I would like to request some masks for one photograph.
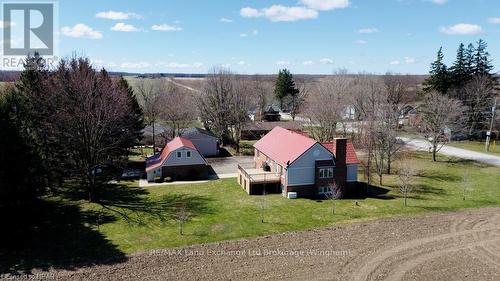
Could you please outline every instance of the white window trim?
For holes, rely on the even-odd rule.
[[[333,167],[325,167],[323,168],[319,168],[319,178],[322,179],[329,179],[333,178]],[[324,174],[326,170],[326,177]]]
[[[176,155],[178,159],[182,158],[182,151],[178,151],[177,153],[176,151]]]
[[[191,158],[192,156],[192,155],[191,151],[186,151],[186,158]]]

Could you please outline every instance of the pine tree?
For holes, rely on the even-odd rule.
[[[486,49],[487,47],[487,43],[481,39],[477,42],[477,44],[476,51],[474,57],[474,73],[475,75],[486,76],[492,77],[491,71],[492,71],[494,67],[493,66],[490,59],[490,55],[487,51]]]
[[[131,140],[137,141],[141,139],[143,135],[142,131],[144,128],[144,119],[143,112],[138,102],[135,94],[132,87],[129,84],[126,79],[121,76],[117,83],[118,89],[122,90],[127,94],[129,102],[130,110],[130,115],[128,119],[133,136]],[[135,142],[130,145],[137,145]]]
[[[450,67],[451,82],[455,86],[461,85],[465,82],[470,78],[468,73],[467,64],[467,59],[466,54],[465,47],[463,43],[461,43],[457,51],[456,61],[454,63],[452,67]]]
[[[282,110],[283,108],[283,101],[286,96],[295,97],[299,92],[300,91],[296,88],[295,83],[293,79],[293,75],[291,74],[289,70],[285,69],[279,71],[275,86],[274,93],[276,97],[280,102],[280,106]]]
[[[450,86],[450,76],[447,67],[443,62],[444,56],[442,50],[442,46],[438,51],[436,60],[431,64],[430,76],[424,82],[424,91],[429,92],[435,90],[441,93],[446,94]]]
[[[474,61],[474,57],[476,50],[473,44],[471,43],[470,43],[465,51],[465,55],[466,65],[465,67],[467,72],[467,75],[469,78],[473,76],[474,72],[474,65],[475,65]]]

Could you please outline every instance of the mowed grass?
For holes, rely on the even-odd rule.
[[[236,183],[236,179],[225,179],[190,185],[170,185],[140,188],[133,181],[122,187],[121,195],[109,201],[115,211],[105,211],[105,215],[115,218],[99,225],[99,232],[122,252],[131,253],[153,249],[165,248],[246,237],[250,237],[329,226],[336,224],[397,215],[405,215],[430,211],[448,211],[465,208],[500,205],[500,168],[489,166],[466,160],[440,157],[441,162],[432,162],[428,153],[419,153],[414,155],[412,162],[419,172],[414,183],[416,189],[409,200],[409,207],[403,207],[403,199],[397,188],[397,178],[393,175],[385,175],[384,180],[385,187],[390,191],[380,197],[336,200],[336,213],[332,214],[332,201],[303,199],[289,200],[277,194],[262,196],[250,196]],[[176,210],[173,206],[186,201],[191,211],[191,217],[184,227],[184,235],[179,235],[179,223],[174,219]],[[466,170],[471,182],[471,189],[467,191],[465,202],[463,198],[462,178]],[[81,206],[84,212],[99,210],[100,206],[83,202]],[[262,206],[264,206],[264,223],[261,222]],[[124,218],[123,213],[129,218]]]
[[[498,156],[500,156],[500,142],[498,141],[493,140],[490,145],[490,151],[488,152],[485,151],[485,144],[484,142],[474,141],[464,141],[450,142],[449,145],[455,147],[469,150],[479,152],[486,153]]]

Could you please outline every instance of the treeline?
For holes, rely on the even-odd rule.
[[[97,71],[86,58],[74,58],[60,61],[56,69],[49,71],[38,54],[27,57],[24,70],[15,84],[4,86],[0,95],[0,182],[0,204],[4,205],[29,200],[49,190],[55,190],[68,180],[76,181],[78,188],[82,188],[88,193],[88,200],[95,201],[95,190],[121,173],[121,169],[126,162],[129,148],[139,142],[142,136],[143,122],[142,111],[131,88],[123,78],[113,80],[104,69]]]
[[[468,44],[467,48],[463,43],[459,45],[455,60],[449,68],[444,62],[444,56],[442,48],[439,49],[436,60],[431,64],[430,77],[424,81],[424,92],[436,91],[452,99],[460,101],[466,108],[465,113],[467,129],[468,134],[471,135],[475,132],[484,129],[491,112],[487,109],[491,108],[496,92],[497,80],[493,72],[494,67],[487,48],[487,42],[480,40],[475,44]]]

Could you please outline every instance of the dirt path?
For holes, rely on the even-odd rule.
[[[201,245],[173,250],[159,250],[131,256],[127,262],[118,264],[82,268],[75,271],[51,271],[46,275],[54,279],[67,280],[363,280],[500,280],[500,208],[486,208],[439,214],[422,215],[408,218],[397,218],[343,225],[328,229],[283,234],[251,239]]]

